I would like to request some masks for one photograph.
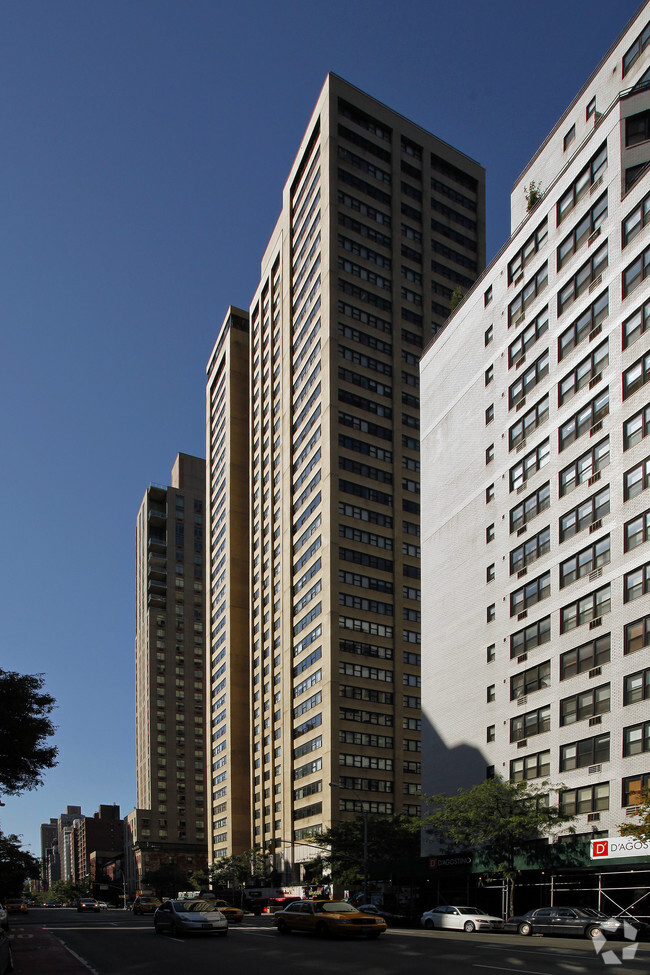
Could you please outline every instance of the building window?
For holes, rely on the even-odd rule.
[[[623,807],[640,804],[643,797],[643,793],[650,788],[650,772],[639,774],[622,779],[622,803]]]
[[[596,96],[594,95],[591,99],[587,105],[586,110],[586,121],[588,121],[591,117],[596,115]]]
[[[563,142],[563,150],[566,151],[571,144],[576,138],[576,128],[574,123],[567,132],[564,137]]]
[[[559,801],[560,811],[564,814],[570,816],[581,814],[587,814],[598,811],[605,811],[609,809],[610,789],[609,782],[560,791]]]
[[[622,225],[622,247],[625,248],[637,235],[646,225],[650,219],[650,194],[647,194],[643,200],[638,204],[634,208],[624,219]]]
[[[548,234],[548,216],[544,219],[511,260],[508,265],[508,286],[513,282],[518,282],[523,274],[524,268],[537,253],[546,241]]]
[[[515,658],[551,640],[551,625],[550,616],[548,616],[512,634],[510,638],[510,657]]]
[[[642,32],[626,52],[623,57],[622,64],[622,77],[624,78],[638,59],[650,42],[650,23],[648,23]]]
[[[487,727],[486,736],[486,742],[491,742],[495,741],[495,727],[496,726],[492,725]]]
[[[610,661],[611,647],[611,634],[608,633],[597,639],[565,652],[560,657],[560,680],[562,681],[602,666]]]
[[[538,403],[525,413],[523,417],[510,427],[509,434],[509,450],[512,450],[525,442],[528,436],[547,420],[549,415],[549,394],[547,393]]]
[[[560,751],[560,772],[601,764],[610,760],[610,734],[606,734],[595,736],[561,746]]]
[[[508,327],[520,324],[528,307],[543,291],[548,283],[548,262],[545,262],[531,279],[515,297],[508,307]]]
[[[623,271],[622,280],[622,297],[625,298],[647,277],[650,270],[650,247],[648,247]]]
[[[609,363],[609,348],[608,339],[604,342],[574,367],[558,384],[558,405],[562,405],[575,395],[578,391],[601,375]]]
[[[586,595],[574,602],[560,609],[560,628],[562,634],[587,623],[594,624],[611,611],[611,588],[609,584],[600,589]]]
[[[607,436],[595,446],[579,457],[567,467],[560,472],[559,480],[560,498],[571,492],[582,483],[587,480],[591,482],[610,462],[609,437]]]
[[[622,330],[623,334],[622,338],[623,350],[634,343],[650,326],[650,301],[646,301],[644,305],[636,310],[623,324]]]
[[[495,620],[496,613],[495,610],[495,605],[494,603],[487,606],[486,618],[488,623],[489,623]]]
[[[575,274],[559,291],[557,297],[557,313],[558,317],[563,314],[567,307],[580,297],[602,274],[608,265],[608,244],[606,240],[601,246],[579,269]]]
[[[495,564],[493,563],[487,567],[486,572],[486,582],[490,582],[494,581],[495,577]]]
[[[494,540],[495,536],[495,526],[493,522],[492,524],[488,525],[486,529],[486,544],[490,543]]]
[[[650,403],[643,410],[626,420],[623,425],[624,441],[624,451],[635,445],[647,436],[650,431]]]
[[[646,647],[650,645],[650,615],[649,615],[626,625],[624,631],[624,654],[630,654]]]
[[[599,180],[607,167],[607,143],[603,142],[588,164],[580,173],[572,185],[559,200],[557,204],[556,222],[558,226],[595,182]]]
[[[508,367],[510,368],[524,359],[529,348],[531,348],[548,329],[549,325],[548,310],[548,306],[546,306],[509,346],[508,355]]]
[[[486,656],[487,662],[489,663],[494,661],[496,657],[495,648],[495,644],[492,644],[487,647]]]
[[[526,609],[549,597],[551,592],[550,583],[550,570],[545,573],[510,594],[510,615],[513,616],[517,615]]]
[[[627,552],[637,547],[650,539],[650,510],[647,510],[640,515],[626,523],[624,527],[624,551]]]
[[[495,685],[491,685],[487,687],[486,698],[488,703],[494,702],[496,698]]]
[[[559,523],[559,534],[561,543],[601,520],[610,510],[610,490],[609,485],[561,517]]]
[[[627,757],[644,753],[650,751],[650,720],[636,725],[624,728],[623,733],[623,756]]]
[[[486,494],[485,499],[487,504],[494,500],[495,494],[495,489],[494,484],[490,484],[486,489]]]
[[[494,460],[495,452],[494,444],[490,444],[486,449],[485,456],[485,462],[487,466]]]
[[[510,556],[510,575],[518,572],[545,554],[550,551],[550,526],[548,526],[532,538],[528,539],[519,546],[511,551]]]
[[[494,404],[490,404],[487,408],[485,412],[485,422],[488,426],[494,419]]]
[[[510,723],[510,742],[520,741],[541,733],[550,730],[551,710],[550,706],[545,706],[536,710],[511,718]]]
[[[650,139],[650,111],[646,110],[627,117],[625,120],[625,146],[628,148],[637,145]]]
[[[550,774],[550,749],[539,753],[528,755],[524,757],[512,760],[510,763],[510,780],[514,782],[526,781],[545,777]]]
[[[598,715],[610,712],[610,684],[608,683],[600,686],[566,698],[560,701],[560,726],[566,726]]]
[[[493,341],[494,333],[494,327],[491,323],[485,331],[484,336],[484,343],[486,347]]]
[[[509,410],[524,401],[527,395],[549,372],[549,350],[547,349],[542,355],[513,382],[509,388]]]
[[[626,603],[634,600],[650,592],[650,562],[624,575],[624,602]]]
[[[540,690],[547,689],[550,685],[550,673],[551,671],[550,660],[514,675],[510,681],[510,699],[515,700],[521,697]]]
[[[487,307],[492,300],[493,294],[493,287],[491,284],[484,293],[484,307]]]
[[[611,559],[611,551],[610,536],[607,535],[569,558],[560,564],[560,588],[563,588],[609,563]]]
[[[527,481],[531,477],[548,463],[550,458],[550,450],[549,439],[547,438],[520,461],[511,468],[509,473],[510,491],[519,490]]]
[[[597,334],[595,329],[599,329],[609,312],[609,299],[608,288],[558,337],[558,361],[560,361],[584,340],[593,333]]]
[[[638,360],[623,373],[623,398],[624,400],[630,396],[643,386],[650,381],[650,352]]]
[[[607,217],[608,211],[607,192],[605,192],[590,209],[586,215],[580,220],[576,226],[563,240],[557,248],[557,270],[559,271],[574,254],[589,240],[598,232],[601,225]]]
[[[494,366],[490,365],[485,371],[485,386],[488,386],[493,380],[494,376],[493,374],[494,370]]]
[[[550,506],[550,483],[547,482],[517,505],[510,510],[510,533],[521,530],[525,525]]]
[[[624,474],[624,500],[627,501],[639,494],[650,486],[650,455]]]

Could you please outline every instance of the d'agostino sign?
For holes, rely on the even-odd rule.
[[[650,843],[626,837],[616,837],[591,840],[590,856],[592,860],[602,860],[646,856],[650,856]]]

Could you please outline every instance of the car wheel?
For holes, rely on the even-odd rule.
[[[162,930],[160,926],[157,924],[154,925],[154,930],[156,935],[160,935],[162,934]]]
[[[428,930],[433,930],[435,926],[433,921],[431,918],[427,918],[424,923],[424,927]]]
[[[603,933],[598,925],[593,925],[585,930],[585,936],[593,940],[601,937]]]
[[[531,934],[531,927],[530,923],[526,922],[521,922],[518,927],[518,934],[523,936],[527,936]]]
[[[319,922],[316,926],[315,932],[316,936],[323,939],[329,937],[329,929],[324,922]]]
[[[284,935],[289,935],[291,932],[289,928],[284,920],[279,920],[277,924],[277,929],[279,934]]]
[[[471,921],[467,921],[464,925],[464,931],[468,933],[473,933],[476,929],[475,924]]]

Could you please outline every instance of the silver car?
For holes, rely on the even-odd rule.
[[[210,933],[226,936],[228,932],[228,922],[222,913],[206,900],[197,899],[188,899],[166,900],[154,913],[154,926],[156,934],[160,934],[166,931],[173,935],[200,933]]]

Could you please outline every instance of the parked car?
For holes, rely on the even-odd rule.
[[[358,906],[358,910],[362,912],[371,914],[384,919],[389,927],[400,926],[408,926],[413,924],[414,920],[412,916],[407,914],[402,914],[390,911],[385,908],[372,904],[363,904]],[[415,924],[418,920],[416,915]]]
[[[238,924],[242,922],[244,917],[244,911],[240,908],[231,905],[226,901],[222,899],[213,899],[208,902],[224,915],[230,923],[234,923]]]
[[[79,898],[76,905],[78,912],[93,912],[100,913],[100,908],[99,903],[93,898]]]
[[[549,934],[563,936],[574,935],[597,939],[601,934],[607,937],[623,937],[625,924],[631,925],[638,934],[645,935],[648,931],[648,925],[630,918],[612,916],[591,908],[570,907],[547,907],[530,910],[524,914],[507,919],[504,927],[506,931],[515,932],[523,936],[535,934]]]
[[[200,933],[212,933],[216,935],[226,936],[228,932],[228,921],[222,913],[214,908],[212,903],[204,899],[165,900],[154,913],[154,928],[157,935],[166,931],[174,935]]]
[[[505,924],[501,918],[487,914],[483,911],[473,906],[458,906],[444,905],[423,913],[421,920],[422,926],[429,930],[436,929],[448,929],[463,930],[468,933],[476,931],[497,930],[502,930]]]
[[[107,910],[108,908],[108,903],[104,901],[98,901],[98,904],[101,910]]]
[[[0,928],[0,975],[7,975],[14,971],[11,946],[8,935],[4,930]]]
[[[26,902],[20,898],[7,898],[5,902],[5,906],[9,914],[10,913],[28,913],[28,908]]]
[[[152,896],[137,896],[134,901],[132,908],[134,915],[154,914],[157,909],[161,906],[161,901],[159,898]]]
[[[382,918],[361,911],[344,901],[316,900],[303,900],[291,903],[283,910],[273,914],[273,922],[280,934],[289,934],[294,931],[311,932],[321,937],[337,936],[378,938],[386,929],[386,923]]]

